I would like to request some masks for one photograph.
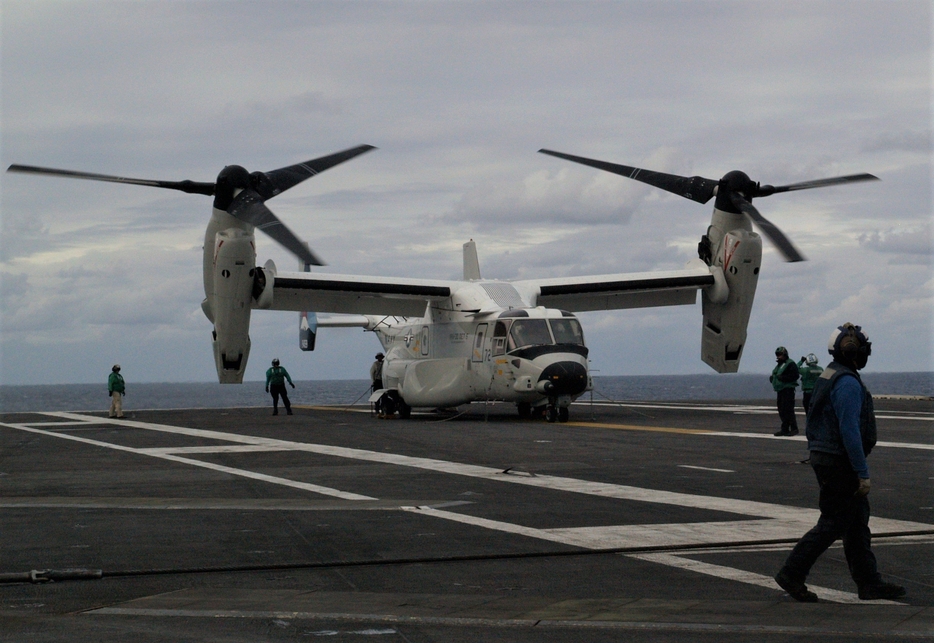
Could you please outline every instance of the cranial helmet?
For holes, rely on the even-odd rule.
[[[863,332],[860,326],[848,322],[836,328],[831,334],[828,343],[828,351],[837,361],[853,361],[859,370],[866,365],[868,358],[871,353],[871,344],[867,334]]]
[[[380,360],[384,358],[384,354],[382,352],[375,354],[375,359]]]
[[[778,356],[783,355],[788,356],[788,350],[783,346],[778,346],[775,351],[775,355]]]
[[[278,358],[274,358],[272,361],[272,366],[279,366],[279,362],[280,363]]]
[[[121,370],[121,368],[119,364],[115,364],[112,368],[112,372],[117,372]]]
[[[818,359],[816,355],[812,353],[809,353],[806,357],[806,362],[809,366],[813,366],[818,364]]]

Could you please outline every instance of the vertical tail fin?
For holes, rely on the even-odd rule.
[[[463,277],[465,281],[470,281],[482,279],[480,271],[478,256],[475,242],[472,239],[463,245]]]
[[[299,340],[300,349],[303,351],[314,351],[317,327],[317,320],[315,312],[302,312],[300,317]]]

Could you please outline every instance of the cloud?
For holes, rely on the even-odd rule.
[[[882,231],[877,230],[870,233],[863,233],[857,238],[861,247],[885,254],[896,255],[890,258],[890,262],[916,264],[930,264],[934,258],[934,246],[932,246],[931,226],[927,225],[914,229],[903,230],[893,229]]]
[[[912,130],[890,131],[879,133],[869,138],[863,145],[863,150],[867,152],[912,152],[930,156],[932,149],[931,132],[929,128],[919,130]]]
[[[459,278],[462,243],[477,240],[483,274],[491,278],[525,278],[673,269],[693,257],[712,210],[630,180],[535,153],[542,147],[639,167],[716,179],[733,168],[773,184],[870,171],[880,182],[777,195],[755,204],[811,258],[803,265],[784,264],[768,242],[742,366],[748,373],[771,369],[776,344],[818,348],[843,314],[871,320],[879,365],[890,370],[925,370],[932,354],[903,339],[915,328],[930,329],[931,101],[931,5],[925,1],[709,2],[673,6],[644,2],[507,3],[357,2],[255,3],[149,2],[38,2],[5,2],[0,37],[3,105],[2,160],[146,178],[212,180],[227,163],[264,171],[367,142],[381,149],[309,180],[270,202],[270,207],[329,262],[326,272]],[[141,380],[214,379],[209,324],[201,314],[201,245],[211,199],[138,187],[2,174],[0,178],[3,382],[46,382],[52,375],[30,364],[60,362],[59,381],[97,380],[95,360],[132,366]],[[585,315],[585,331],[602,374],[699,372],[700,306]],[[253,316],[254,353],[247,377],[260,378],[270,352],[281,356],[300,377],[364,377],[376,345],[372,336],[330,329],[319,353],[298,354],[292,314],[262,312]],[[262,235],[256,236],[259,261],[272,257],[283,271],[295,268],[295,259]]]

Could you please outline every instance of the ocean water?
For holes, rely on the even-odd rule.
[[[769,400],[775,398],[767,375],[745,374],[720,375],[704,374],[698,375],[628,376],[594,376],[593,401],[609,400],[624,401],[668,401],[703,400],[718,401]],[[241,385],[222,385],[215,383],[135,383],[129,381],[124,409],[215,408],[262,406],[272,405],[262,381],[246,382]],[[0,412],[105,410],[110,406],[105,382],[98,384],[0,386]],[[298,381],[295,389],[289,389],[290,400],[298,404],[346,405],[365,402],[368,397],[369,382],[365,380],[331,380],[327,381]],[[934,396],[934,372],[914,372],[910,373],[867,373],[862,377],[874,395]],[[589,400],[590,392],[582,399]]]

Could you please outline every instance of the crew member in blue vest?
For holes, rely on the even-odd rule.
[[[273,415],[278,415],[278,408],[279,396],[281,396],[288,415],[293,415],[285,384],[286,379],[289,384],[294,390],[295,386],[285,368],[280,366],[278,358],[272,360],[272,366],[266,371],[266,392],[271,392],[274,406]]]
[[[769,380],[777,394],[777,407],[781,423],[781,429],[773,435],[778,436],[793,436],[799,433],[795,415],[795,390],[797,386],[799,375],[798,369],[794,362],[789,359],[789,353],[785,347],[779,346],[775,352],[777,364],[772,373]]]
[[[808,573],[818,558],[832,543],[841,538],[850,573],[857,586],[859,599],[896,599],[906,594],[903,587],[883,581],[877,570],[876,560],[871,550],[871,533],[869,527],[870,508],[867,497],[870,491],[870,477],[866,457],[876,443],[876,426],[872,397],[856,371],[864,368],[871,353],[871,343],[860,327],[846,322],[831,334],[828,348],[833,360],[818,379],[814,389],[806,425],[810,462],[818,480],[820,517],[815,527],[800,539],[775,578],[776,582],[797,601],[816,602],[819,597],[804,584]]]
[[[810,352],[806,357],[801,357],[797,365],[800,373],[803,398],[803,407],[806,415],[809,412],[810,402],[815,384],[823,370],[819,365],[817,356]]]

